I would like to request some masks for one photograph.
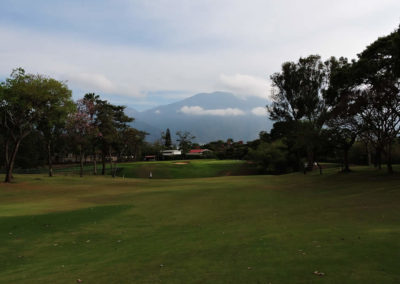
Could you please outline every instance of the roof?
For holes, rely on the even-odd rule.
[[[188,152],[190,153],[202,153],[206,151],[211,151],[207,149],[193,149]]]

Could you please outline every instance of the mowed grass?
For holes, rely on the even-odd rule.
[[[197,178],[210,177],[255,174],[257,170],[255,166],[244,161],[238,160],[222,160],[200,159],[198,160],[181,160],[165,161],[145,162],[123,163],[117,164],[121,170],[117,173],[120,176],[135,178],[149,178],[150,171],[154,179]]]
[[[389,176],[366,168],[357,168],[357,172],[350,174],[338,174],[336,169],[328,169],[321,177],[316,172],[308,175],[294,174],[279,176],[243,176],[191,179],[129,179],[105,177],[88,177],[58,176],[49,179],[43,175],[16,175],[16,183],[8,185],[0,183],[0,283],[75,283],[78,278],[88,283],[400,283],[400,175]],[[324,272],[324,276],[313,275],[314,271]]]

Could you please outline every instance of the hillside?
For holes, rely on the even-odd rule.
[[[201,143],[218,140],[224,140],[231,138],[237,141],[241,140],[246,141],[257,139],[259,131],[269,130],[272,124],[266,115],[255,114],[254,109],[258,108],[258,111],[268,103],[267,99],[258,98],[256,97],[240,98],[230,93],[222,92],[217,92],[213,93],[201,93],[172,104],[164,105],[141,112],[135,111],[130,113],[135,117],[134,127],[149,133],[148,140],[153,141],[160,138],[160,132],[169,128],[173,137],[176,131],[183,130],[190,131],[196,138],[196,142]]]

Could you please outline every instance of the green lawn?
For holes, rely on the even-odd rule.
[[[160,179],[194,178],[225,176],[237,175],[254,174],[256,170],[255,166],[244,161],[236,160],[219,160],[202,159],[198,160],[187,160],[167,161],[145,162],[123,163],[117,165],[122,169],[118,173],[119,176],[138,178],[148,178],[151,171],[153,178]]]
[[[357,168],[353,174],[338,174],[336,169],[328,169],[322,177],[316,173],[306,175],[296,174],[277,176],[231,176],[211,178],[163,179],[130,179],[126,178],[57,176],[51,179],[43,175],[16,175],[16,182],[10,185],[0,184],[0,283],[76,283],[77,278],[86,283],[400,283],[400,175],[391,176],[364,168]],[[314,270],[324,272],[324,276],[313,275]]]

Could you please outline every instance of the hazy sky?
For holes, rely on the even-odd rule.
[[[241,0],[146,0],[141,1],[117,0],[112,1],[2,0],[0,12],[0,78],[8,77],[13,68],[22,67],[28,72],[45,74],[60,80],[66,80],[73,91],[75,99],[87,92],[95,92],[113,102],[143,109],[177,100],[201,92],[230,91],[242,96],[254,95],[267,98],[270,92],[269,77],[272,73],[279,71],[281,63],[311,54],[319,54],[324,58],[334,55],[353,58],[378,37],[391,33],[400,23],[400,0],[291,0]]]

